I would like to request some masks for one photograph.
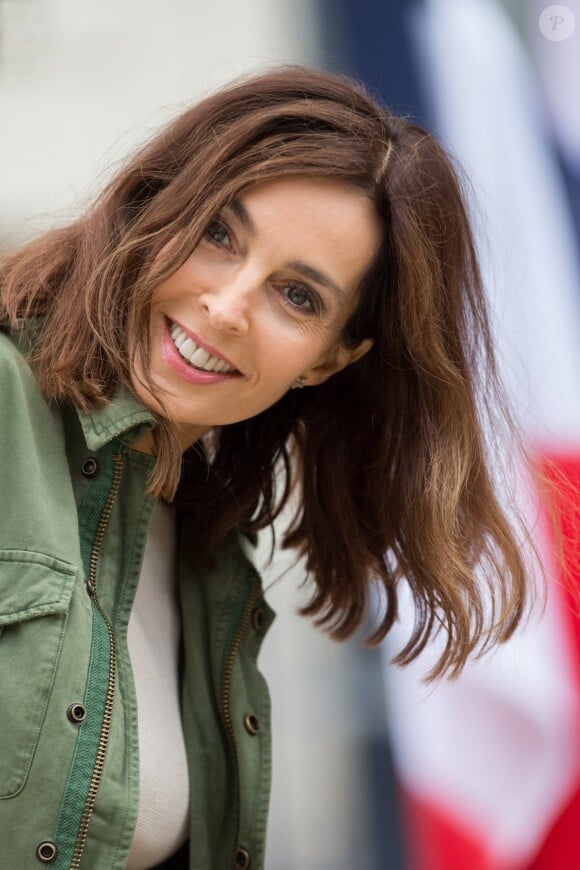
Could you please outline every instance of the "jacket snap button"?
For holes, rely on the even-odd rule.
[[[249,734],[256,735],[260,730],[260,726],[258,718],[253,714],[247,714],[244,718],[244,726]]]
[[[263,628],[265,620],[265,612],[263,607],[259,606],[253,610],[251,618],[252,625],[255,630],[259,631]]]
[[[55,860],[58,855],[58,847],[51,841],[44,841],[37,846],[36,853],[37,859],[42,863],[47,864]]]
[[[247,870],[250,866],[251,861],[250,858],[250,853],[246,849],[242,848],[237,848],[234,859],[234,866],[235,870]]]
[[[87,713],[86,707],[82,704],[76,701],[67,708],[67,716],[70,721],[75,724],[80,724],[86,719]]]
[[[98,460],[94,457],[87,457],[82,464],[81,469],[84,476],[88,478],[92,478],[96,476],[99,472],[100,468]]]

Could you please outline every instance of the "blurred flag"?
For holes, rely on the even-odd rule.
[[[576,240],[559,171],[549,144],[527,61],[503,12],[490,0],[428,0],[422,3],[363,0],[340,3],[352,45],[353,68],[395,108],[403,108],[431,125],[465,169],[474,186],[484,272],[494,316],[504,376],[527,441],[541,467],[560,481],[560,494],[554,503],[561,520],[564,552],[569,574],[564,583],[545,510],[529,497],[523,479],[519,501],[532,522],[550,586],[545,616],[495,653],[469,665],[459,680],[427,688],[420,682],[430,663],[426,657],[403,671],[387,667],[388,707],[396,763],[404,792],[411,870],[564,870],[580,867],[580,644],[580,622],[575,614],[577,607],[566,589],[580,586],[580,508],[580,279]],[[408,636],[412,618],[410,606],[384,652],[389,658]],[[392,33],[406,33],[407,56],[402,60],[392,49]]]
[[[511,868],[562,869],[580,867],[580,841],[568,834],[580,825],[580,714],[579,625],[565,589],[580,579],[576,542],[580,527],[576,497],[563,489],[555,505],[560,515],[569,574],[564,584],[554,552],[549,523],[538,522],[536,538],[551,585],[546,614],[539,624],[490,657],[469,666],[461,679],[427,692],[419,683],[420,669],[389,673],[390,704],[396,755],[407,798],[412,865],[419,870],[507,870]],[[483,217],[483,258],[505,376],[527,440],[542,468],[580,492],[580,283],[575,241],[558,172],[545,138],[532,83],[521,49],[498,8],[481,0],[428,0],[412,21],[440,137],[468,170]]]

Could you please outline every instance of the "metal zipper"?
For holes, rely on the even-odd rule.
[[[113,454],[114,469],[111,488],[101,515],[95,536],[89,564],[89,573],[86,585],[92,602],[105,622],[110,641],[109,672],[106,697],[101,730],[95,763],[84,808],[78,835],[71,863],[70,870],[78,870],[85,849],[89,826],[103,772],[110,731],[115,685],[116,663],[116,650],[114,634],[111,624],[98,599],[96,588],[96,576],[100,553],[113,506],[120,487],[123,467],[123,455]]]
[[[231,713],[230,700],[230,694],[234,663],[245,631],[247,627],[253,607],[260,594],[260,590],[254,588],[246,602],[239,622],[233,637],[229,652],[227,657],[223,674],[221,697],[224,724],[231,743],[234,759],[234,770],[236,782],[236,805],[238,817],[236,824],[236,842],[239,834],[239,781],[237,751],[237,746]]]

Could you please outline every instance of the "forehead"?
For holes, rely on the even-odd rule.
[[[245,224],[247,231],[274,254],[289,260],[304,260],[317,268],[324,268],[347,291],[356,289],[378,250],[382,234],[380,222],[373,205],[364,192],[353,184],[338,180],[325,178],[289,177],[266,182],[241,191],[229,208]]]

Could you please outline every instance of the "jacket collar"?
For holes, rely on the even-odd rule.
[[[97,451],[115,438],[120,438],[128,445],[156,426],[156,421],[152,413],[126,388],[122,386],[118,386],[110,402],[89,412],[76,408],[79,419],[88,448],[93,451]]]

